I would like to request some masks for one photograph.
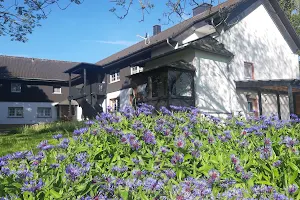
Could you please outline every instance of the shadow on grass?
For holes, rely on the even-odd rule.
[[[17,128],[9,131],[8,133],[0,135],[0,156],[1,156],[18,151],[31,150],[35,153],[37,151],[36,147],[40,142],[44,140],[48,140],[52,144],[56,144],[57,140],[53,139],[52,136],[59,133],[63,135],[63,137],[71,137],[73,130],[83,126],[83,122],[56,122],[54,123],[45,124],[30,126],[25,126],[21,128]]]

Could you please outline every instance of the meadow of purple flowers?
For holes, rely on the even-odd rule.
[[[290,121],[281,121],[276,116],[244,119],[240,117],[230,117],[226,119],[222,119],[202,113],[196,108],[191,108],[171,106],[171,111],[163,106],[157,114],[152,106],[143,104],[135,110],[128,106],[119,113],[103,113],[94,121],[86,121],[86,127],[74,130],[73,138],[63,138],[60,134],[52,136],[58,141],[55,145],[42,141],[37,147],[40,151],[35,155],[31,151],[19,152],[0,157],[0,200],[15,199],[78,199],[82,200],[99,199],[175,199],[179,200],[200,199],[300,199],[299,185],[300,161],[299,150],[300,120],[293,114]]]

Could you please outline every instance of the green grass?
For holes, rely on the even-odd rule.
[[[54,135],[60,133],[64,135],[64,137],[72,137],[72,131],[83,124],[79,122],[56,122],[54,123],[44,124],[32,126],[27,126],[10,130],[8,133],[2,134],[0,132],[0,156],[1,156],[18,151],[30,150],[37,151],[36,146],[43,140],[47,140],[52,144],[57,141],[51,137]]]

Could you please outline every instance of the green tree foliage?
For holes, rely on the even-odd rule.
[[[290,20],[298,35],[300,35],[300,0],[279,0],[279,3],[281,7],[284,11],[289,20]]]

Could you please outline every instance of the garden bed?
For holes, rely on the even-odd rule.
[[[52,143],[43,140],[37,147],[38,151],[35,155],[31,151],[17,152],[0,158],[0,195],[9,199],[18,197],[22,199],[149,199],[176,199],[180,200],[195,199],[300,199],[300,193],[298,189],[300,182],[299,176],[300,170],[299,144],[298,140],[300,131],[299,120],[296,116],[292,116],[292,121],[280,121],[275,117],[255,119],[230,118],[225,120],[201,113],[197,108],[190,108],[172,107],[172,112],[163,107],[157,115],[151,115],[153,108],[147,105],[143,105],[136,111],[129,107],[116,114],[104,113],[94,121],[87,121],[85,126],[73,131],[73,138],[68,139],[56,134],[53,138],[58,142]]]

